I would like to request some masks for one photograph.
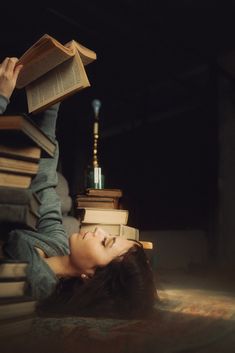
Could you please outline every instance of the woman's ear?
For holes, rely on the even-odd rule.
[[[89,280],[93,277],[94,273],[92,270],[91,272],[86,274],[87,273],[82,273],[80,276],[80,278],[84,281],[85,281]]]
[[[89,278],[89,276],[83,273],[80,275],[80,278],[84,281],[88,280]]]

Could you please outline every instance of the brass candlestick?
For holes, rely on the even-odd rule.
[[[98,151],[98,147],[99,129],[99,111],[101,106],[101,102],[98,100],[96,99],[92,101],[92,104],[94,112],[94,116],[93,133],[93,166],[94,168],[99,167],[97,149]]]
[[[101,104],[100,100],[96,99],[92,101],[92,105],[94,112],[93,136],[93,147],[92,166],[88,172],[87,183],[87,187],[91,188],[100,189],[104,188],[104,177],[101,171],[101,167],[99,166],[98,157],[98,150],[99,128],[99,113],[101,105]]]

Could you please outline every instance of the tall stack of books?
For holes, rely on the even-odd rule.
[[[139,229],[127,225],[128,221],[129,211],[122,208],[120,201],[123,195],[122,189],[97,189],[87,188],[84,194],[77,195],[75,199],[75,211],[76,217],[81,221],[81,232],[94,231],[98,227],[104,229],[107,233],[121,236],[127,239],[139,240]]]
[[[4,342],[9,349],[9,340],[12,344],[30,330],[35,314],[36,301],[25,295],[28,284],[26,278],[27,263],[5,258],[3,248],[9,232],[13,228],[36,229],[39,216],[40,201],[37,196],[30,188],[31,183],[38,171],[40,158],[42,154],[49,157],[52,156],[55,150],[55,145],[31,119],[24,115],[4,115],[0,117],[0,229],[0,332],[1,348]]]
[[[9,231],[15,228],[36,229],[37,223],[39,216],[38,211],[40,206],[40,202],[37,196],[30,188],[31,181],[37,174],[39,167],[39,161],[42,154],[49,157],[52,156],[55,150],[55,145],[31,119],[24,115],[4,115],[0,117],[0,228],[0,325],[0,331],[1,347],[3,341],[8,342],[8,337],[18,337],[25,333],[30,329],[35,313],[36,302],[30,297],[26,296],[27,283],[26,274],[28,263],[9,259],[6,258],[3,249]]]
[[[35,229],[38,219],[38,209],[40,206],[40,202],[35,194],[29,189],[32,180],[38,172],[41,153],[49,157],[53,155],[55,149],[55,145],[31,119],[25,115],[4,115],[0,117],[0,209],[0,231],[5,229],[20,227]]]
[[[27,262],[5,259],[1,259],[0,262],[0,336],[1,340],[12,338],[24,334],[30,330],[36,311],[36,301],[25,295],[27,287],[26,275],[26,271],[28,264]]]

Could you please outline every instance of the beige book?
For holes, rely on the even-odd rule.
[[[16,319],[16,318],[32,314],[35,312],[36,306],[36,301],[33,300],[29,298],[29,299],[23,298],[25,297],[21,297],[19,298],[5,298],[5,300],[2,298],[0,302],[0,320],[6,320],[12,318]]]
[[[85,71],[84,66],[96,60],[96,53],[82,45],[78,41],[72,40],[64,45],[49,35],[45,34],[19,58],[19,63],[24,65],[19,75],[16,86],[18,88],[25,88],[26,90],[28,105],[28,111],[36,113],[59,101],[61,101],[67,97],[85,88],[91,86]]]
[[[39,163],[27,161],[19,160],[13,158],[1,157],[0,158],[0,171],[13,172],[23,174],[32,175],[36,175],[38,171],[39,167]]]
[[[26,271],[28,264],[28,262],[19,261],[15,260],[5,259],[0,259],[0,279],[19,278],[27,277],[26,276]]]
[[[95,231],[96,228],[100,228],[112,235],[115,235],[123,237],[126,239],[130,239],[139,240],[139,229],[125,225],[121,224],[83,224],[82,222],[80,230],[82,232]]]
[[[0,145],[0,156],[4,157],[30,161],[35,162],[39,162],[41,154],[41,148],[36,146],[22,146],[18,144],[17,146],[17,144],[13,146],[4,145]]]
[[[32,179],[32,177],[28,175],[18,175],[13,173],[5,172],[1,172],[0,170],[0,186],[14,187],[23,188],[27,188],[30,186]]]
[[[8,146],[10,141],[12,141],[20,147],[21,146],[22,148],[27,146],[30,147],[35,146],[41,148],[43,153],[53,156],[55,151],[56,145],[54,141],[48,137],[42,129],[31,119],[25,115],[2,115],[0,118],[0,140],[3,144]]]
[[[120,209],[113,209],[91,208],[85,207],[83,208],[77,208],[76,210],[76,214],[78,218],[81,222],[85,223],[106,224],[122,224],[126,225],[128,220],[128,216],[129,214],[128,210]]]
[[[14,281],[10,282],[6,281],[8,282],[0,282],[0,298],[2,298],[9,297],[7,298],[14,297],[19,297],[24,295],[25,293],[27,282],[25,281]]]

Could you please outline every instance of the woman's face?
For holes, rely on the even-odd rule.
[[[93,275],[97,267],[104,267],[114,259],[124,254],[134,245],[133,241],[125,239],[119,236],[110,235],[100,228],[96,228],[94,232],[78,233],[72,234],[69,240],[70,244],[70,259],[73,266],[75,266],[78,270],[87,275]]]

